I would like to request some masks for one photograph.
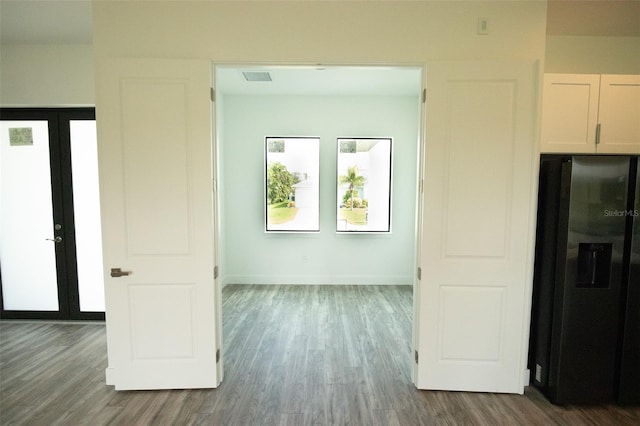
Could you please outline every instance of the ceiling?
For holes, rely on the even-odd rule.
[[[640,37],[640,0],[581,0],[549,0],[547,7],[547,35],[572,36],[600,36],[623,37]]]
[[[364,94],[387,95],[408,95],[417,96],[420,92],[422,85],[422,78],[421,67],[397,67],[339,66],[323,67],[315,66],[299,67],[295,66],[251,67],[231,67],[217,67],[215,72],[217,89],[224,94],[248,94],[267,95],[271,94],[288,95],[304,94],[309,95],[360,95]],[[245,71],[255,72],[259,71],[268,72],[271,77],[271,81],[246,81],[243,75]]]
[[[88,0],[0,0],[0,40],[2,44],[92,44],[92,3]]]

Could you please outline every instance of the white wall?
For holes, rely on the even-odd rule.
[[[279,62],[382,63],[424,62],[428,59],[543,59],[546,22],[546,1],[411,1],[407,2],[319,1],[172,1],[154,2],[126,1],[120,2],[94,1],[94,44],[97,58],[108,56],[202,58],[231,63],[254,62],[275,63]],[[490,35],[477,35],[477,21],[480,16],[490,20]]]
[[[412,284],[414,268],[416,173],[419,125],[419,97],[399,96],[239,96],[227,95],[224,99],[222,149],[221,163],[224,169],[220,184],[224,192],[222,226],[226,234],[223,248],[224,261],[220,268],[225,283],[367,284]],[[393,179],[393,233],[384,235],[336,235],[336,151],[337,137],[359,137],[389,136],[394,138]],[[264,136],[320,136],[320,234],[265,234],[264,227]]]
[[[91,106],[95,105],[94,86],[93,49],[91,45],[4,45],[0,45],[0,106]]]
[[[582,36],[547,36],[546,47],[545,72],[556,73],[618,74],[640,74],[640,37],[604,37]]]

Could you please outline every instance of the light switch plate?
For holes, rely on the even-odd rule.
[[[477,27],[477,34],[480,35],[488,35],[489,33],[489,22],[488,18],[478,18]]]

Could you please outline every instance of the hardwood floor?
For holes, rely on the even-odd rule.
[[[0,424],[41,425],[192,425],[457,425],[640,425],[640,408],[624,409],[614,406],[578,408],[553,406],[533,388],[528,388],[524,396],[493,394],[417,391],[410,380],[412,295],[410,286],[249,286],[229,285],[223,291],[225,379],[219,389],[193,390],[118,392],[105,385],[106,347],[104,324],[0,321]]]

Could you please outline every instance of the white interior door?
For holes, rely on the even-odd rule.
[[[105,278],[108,357],[107,382],[119,389],[205,388],[218,386],[219,381],[216,369],[216,339],[217,321],[214,285],[214,247],[211,133],[210,62],[192,60],[111,59],[98,64],[97,113]],[[121,275],[112,268],[119,268],[130,275]]]
[[[423,227],[420,257],[422,276],[420,283],[417,388],[427,389],[523,393],[525,383],[534,241],[536,169],[535,143],[536,67],[533,63],[434,63],[427,66],[427,83],[428,87],[423,218]]]

